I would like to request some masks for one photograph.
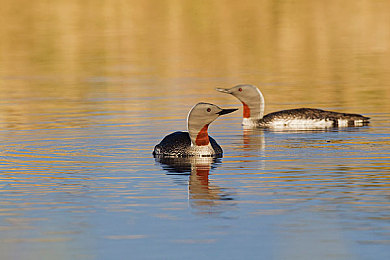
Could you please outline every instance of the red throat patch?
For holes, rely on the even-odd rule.
[[[195,141],[196,145],[200,146],[207,145],[209,144],[208,127],[210,125],[206,124],[199,132],[197,136]]]
[[[246,118],[250,118],[250,109],[246,103],[242,102],[243,106],[243,117]]]

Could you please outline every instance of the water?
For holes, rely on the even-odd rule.
[[[0,39],[0,172],[0,259],[288,259],[388,259],[390,255],[389,193],[390,155],[390,45],[390,5],[385,1],[345,1],[342,6],[337,3],[305,1],[298,3],[266,1],[245,1],[240,3],[155,1],[112,1],[98,5],[73,1],[53,3],[23,1],[24,8],[12,1],[2,1]],[[230,87],[239,83],[257,84],[265,95],[267,113],[288,108],[311,107],[364,114],[372,118],[368,127],[335,129],[324,131],[292,131],[242,130],[241,111],[218,118],[210,127],[210,133],[224,149],[224,158],[216,160],[155,161],[151,153],[154,147],[167,133],[185,129],[187,112],[198,101],[207,101],[228,108],[241,106],[233,97],[216,92],[215,87]]]

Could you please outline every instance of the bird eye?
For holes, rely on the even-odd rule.
[[[211,108],[207,108],[207,112],[211,112]]]
[[[242,88],[239,88],[238,91],[242,92]]]

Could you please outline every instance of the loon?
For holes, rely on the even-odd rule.
[[[243,103],[243,118],[242,125],[245,127],[276,128],[293,129],[305,129],[326,128],[335,127],[358,126],[368,125],[369,121],[369,118],[358,114],[342,113],[311,108],[301,108],[285,110],[271,113],[264,116],[264,108],[265,104],[263,95],[257,87],[249,84],[241,84],[228,89],[216,88],[217,91],[233,95]]]
[[[195,105],[190,111],[187,117],[187,124],[188,132],[182,132],[180,131],[172,133],[166,136],[160,143],[155,146],[153,153],[154,157],[189,157],[193,156],[204,157],[222,157],[223,151],[222,149],[213,138],[208,135],[208,128],[209,124],[216,120],[219,116],[231,113],[239,109],[223,109],[213,104],[201,102]]]

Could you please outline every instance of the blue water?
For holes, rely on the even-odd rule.
[[[283,1],[218,1],[77,1],[20,1],[1,1],[0,47],[0,259],[282,259],[370,260],[390,259],[390,158],[390,3],[386,1]],[[371,118],[371,125],[364,127],[332,129],[325,131],[297,131],[243,130],[241,125],[242,107],[235,98],[215,91],[216,87],[228,88],[241,83],[256,84],[265,96],[265,113],[291,108],[308,107],[362,114]],[[153,147],[169,133],[186,130],[186,116],[192,106],[200,101],[213,103],[224,108],[241,108],[237,112],[218,118],[209,128],[209,133],[224,148],[224,157],[218,160],[155,160],[152,155]]]
[[[120,124],[109,121],[133,121],[122,111],[110,111],[109,115],[84,114],[85,119],[100,121],[92,126],[61,127],[60,122],[47,128],[44,121],[41,129],[1,130],[2,141],[1,164],[1,252],[4,259],[31,259],[60,257],[67,259],[102,259],[132,256],[137,259],[196,259],[201,258],[254,259],[386,259],[389,255],[389,163],[390,147],[388,130],[390,125],[386,122],[377,121],[375,114],[369,127],[337,129],[325,131],[279,132],[263,130],[245,131],[241,129],[239,114],[218,119],[210,128],[210,133],[224,149],[224,158],[214,161],[189,161],[169,164],[156,161],[151,154],[153,147],[171,130],[185,129],[185,119],[160,119],[159,115],[150,113],[134,122]],[[388,118],[388,114],[378,115]]]

